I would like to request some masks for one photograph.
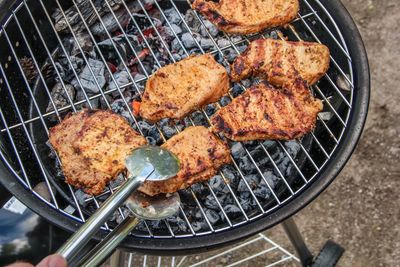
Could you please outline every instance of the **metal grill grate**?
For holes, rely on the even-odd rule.
[[[0,42],[2,49],[0,69],[0,92],[2,99],[0,105],[1,156],[21,184],[30,190],[38,183],[46,182],[50,195],[50,201],[33,191],[39,199],[68,217],[81,222],[118,186],[110,186],[104,194],[96,198],[90,197],[81,202],[72,186],[61,185],[55,169],[45,155],[48,130],[53,124],[52,119],[60,120],[67,112],[79,110],[83,104],[92,109],[96,100],[111,110],[110,96],[119,94],[123,106],[134,127],[144,135],[143,123],[135,117],[129,103],[125,98],[124,91],[128,89],[141,95],[144,84],[151,74],[144,65],[142,58],[122,23],[118,19],[118,11],[113,10],[112,3],[117,1],[104,1],[106,10],[116,26],[120,39],[127,41],[129,50],[137,61],[137,66],[143,70],[144,77],[135,79],[115,40],[115,32],[109,32],[93,1],[87,1],[104,32],[104,39],[109,41],[112,50],[128,74],[127,82],[121,84],[112,74],[112,70],[91,27],[83,18],[86,11],[79,8],[81,1],[63,2],[57,1],[23,1],[14,8],[0,30]],[[185,13],[190,3],[168,0],[154,3],[153,9],[148,9],[151,1],[137,0],[137,6],[158,44],[165,52],[167,58],[161,57],[140,25],[138,17],[129,12],[129,20],[146,47],[157,68],[176,61],[176,55],[149,12],[158,12],[185,57],[193,53],[213,53],[225,67],[229,65],[229,52],[239,53],[252,39],[272,37],[321,42],[329,46],[332,54],[330,70],[312,90],[324,102],[325,110],[318,117],[317,128],[309,136],[291,143],[299,149],[295,154],[286,142],[250,142],[229,144],[242,152],[239,157],[232,155],[233,165],[219,173],[225,191],[222,195],[211,181],[184,191],[184,200],[178,219],[165,220],[157,224],[146,222],[133,235],[143,237],[188,237],[220,232],[270,214],[295,198],[310,183],[328,161],[340,142],[351,112],[354,88],[353,83],[352,62],[344,40],[332,17],[319,0],[302,0],[298,18],[285,28],[240,38],[219,33],[219,40],[224,40],[224,45],[220,45],[202,17],[194,11],[194,18],[212,43],[205,49],[185,19]],[[74,69],[75,59],[71,56],[65,43],[66,34],[58,34],[51,15],[57,7],[64,18],[70,5],[75,7],[77,19],[93,43],[95,51],[115,87],[103,89],[89,63],[90,56],[79,43],[79,34],[67,23],[67,31],[86,65],[99,92],[89,95],[82,89],[82,99],[77,100],[68,93],[67,83],[63,81],[61,71],[57,66],[57,55],[63,55],[77,81],[79,87],[83,88],[79,73]],[[175,30],[164,10],[175,10],[179,15],[179,26],[193,37],[195,50],[186,48],[182,35]],[[60,82],[67,102],[61,106],[56,103],[47,74],[49,68]],[[185,126],[203,124],[207,126],[209,119],[209,111],[204,109],[188,117]],[[248,179],[249,172],[256,176],[265,186],[268,197],[260,195]],[[246,81],[234,85],[227,97],[216,104],[214,108],[219,108],[235,96],[238,88],[242,90],[248,85]],[[30,70],[39,76],[33,84],[23,62],[24,57],[31,59]],[[237,189],[237,182],[242,185],[251,204],[246,204]],[[215,222],[206,201],[214,203],[219,219]],[[158,124],[156,129],[164,142],[167,138],[162,125]],[[120,9],[129,10],[129,2],[122,1]],[[241,158],[245,158],[251,170],[244,169]],[[123,218],[125,213],[124,209],[119,209],[119,216]],[[178,133],[183,128],[175,124],[174,129]],[[103,228],[113,229],[112,221]],[[282,169],[281,161],[285,161],[287,169]],[[271,174],[278,180],[271,180]],[[63,186],[68,190],[58,190]],[[232,172],[237,179],[233,181]],[[52,110],[46,110],[49,104]],[[230,198],[228,205],[225,198]],[[268,169],[262,164],[268,164]]]

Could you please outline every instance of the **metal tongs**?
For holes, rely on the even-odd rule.
[[[180,203],[179,194],[174,194],[170,197],[154,198],[146,198],[142,195],[137,193],[131,194],[136,190],[146,181],[164,181],[176,175],[179,170],[179,161],[172,153],[162,148],[153,146],[145,146],[134,150],[131,155],[126,158],[126,166],[130,174],[126,182],[113,194],[106,200],[103,204],[81,227],[77,232],[71,236],[57,252],[57,254],[61,255],[69,262],[73,261],[78,253],[91,239],[91,238],[107,220],[117,208],[121,206],[124,202],[128,208],[137,218],[132,217],[128,217],[116,228],[100,243],[94,248],[94,252],[89,252],[88,256],[83,259],[84,263],[79,266],[95,266],[101,262],[129,233],[139,222],[138,218],[143,219],[157,220],[165,218],[174,214],[178,211]]]

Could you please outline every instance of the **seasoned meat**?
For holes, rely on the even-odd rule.
[[[62,168],[67,183],[72,185],[78,188],[82,188],[86,193],[96,195],[102,193],[107,183],[115,178],[117,175],[125,170],[124,164],[124,160],[131,150],[146,143],[145,139],[133,130],[125,119],[120,116],[109,111],[97,110],[85,110],[69,116],[56,126],[50,129],[49,140],[61,160]]]
[[[288,23],[296,17],[299,10],[299,0],[221,0],[217,1],[213,0],[195,0],[192,5],[192,8],[198,11],[221,30],[228,33],[247,34],[256,33],[268,28],[280,26]]]
[[[180,170],[176,176],[166,181],[160,182],[153,182],[147,181],[139,190],[144,193],[151,196],[163,193],[172,193],[188,187],[192,185],[209,179],[214,176],[222,165],[230,163],[231,161],[229,148],[208,129],[202,126],[190,127],[168,140],[162,147],[166,148],[176,155],[180,162]]]
[[[95,115],[87,118],[82,128],[78,133],[76,138],[73,143],[75,150],[85,158],[92,168],[110,174],[111,176],[115,176],[125,170],[125,158],[133,149],[146,144],[146,139],[130,127],[126,119],[110,111],[97,111]]]
[[[218,64],[210,54],[206,54],[199,56],[192,56],[174,64],[169,65],[158,70],[147,82],[140,109],[140,115],[151,122],[155,122],[165,118],[182,119],[190,113],[210,103],[218,101],[229,89],[229,78],[226,69],[222,66]]]
[[[317,114],[323,109],[323,105],[321,101],[313,97],[308,89],[306,82],[298,77],[293,84],[285,85],[281,88],[276,88],[265,82],[250,88],[244,93],[235,99],[228,105],[217,111],[211,119],[214,133],[222,133],[228,138],[237,141],[243,141],[264,139],[287,140],[298,138],[308,133],[315,127]]]
[[[293,42],[270,39],[252,41],[246,51],[235,60],[232,66],[232,71],[231,75],[233,80],[238,81],[251,76],[257,76],[266,79],[270,83],[277,86],[281,86],[289,81],[293,81],[297,75],[290,75],[296,72],[311,85],[317,82],[328,70],[330,61],[330,53],[328,48],[324,45],[318,43],[306,42]]]

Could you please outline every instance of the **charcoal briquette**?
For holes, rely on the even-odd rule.
[[[207,115],[207,116],[211,116],[216,112],[217,108],[214,106],[216,105],[210,104],[205,107],[205,111]]]
[[[188,49],[192,48],[196,46],[196,42],[192,35],[189,33],[184,33],[181,38],[182,42],[186,49]]]
[[[220,219],[220,217],[217,212],[211,209],[205,209],[205,213],[207,218],[212,225],[215,225]]]
[[[235,83],[233,86],[233,87],[231,91],[232,96],[235,97],[236,97],[243,93],[244,91],[243,87],[238,84]]]
[[[182,33],[182,28],[176,24],[174,23],[171,24],[171,29],[172,29],[174,33],[178,35]]]
[[[173,24],[179,24],[181,20],[181,18],[179,14],[176,10],[175,8],[172,8],[165,10],[164,13],[166,16],[169,22]]]
[[[206,229],[207,227],[205,222],[199,221],[193,221],[195,222],[191,222],[193,223],[191,224],[194,231],[197,232],[203,229]]]
[[[212,37],[216,37],[218,35],[219,31],[217,27],[209,21],[207,20],[205,20],[204,23],[205,24],[200,27],[200,32],[203,37],[209,37],[210,34]]]
[[[241,215],[241,211],[238,207],[238,206],[230,204],[231,205],[226,205],[224,208],[225,213],[230,216],[235,217],[239,215]]]
[[[166,125],[162,127],[162,131],[165,137],[168,139],[175,135],[176,134],[176,130],[172,127],[168,125]]]
[[[285,145],[286,149],[291,156],[292,158],[296,157],[301,148],[299,143],[296,141],[288,141],[284,143],[286,144]]]
[[[201,38],[200,40],[200,44],[202,48],[206,50],[214,47],[214,44],[212,40],[207,38]]]
[[[259,187],[253,191],[254,195],[262,199],[268,199],[270,197],[271,193],[271,192],[268,187],[264,186],[261,186]]]
[[[216,200],[213,196],[213,195],[209,194],[211,195],[207,195],[204,201],[204,205],[208,208],[210,209],[214,209],[218,210],[218,204]]]
[[[155,126],[150,124],[145,121],[140,121],[138,122],[140,129],[141,127],[142,132],[146,135],[151,131],[151,129],[155,127]]]
[[[240,158],[244,156],[245,156],[246,153],[244,149],[242,144],[239,142],[234,142],[232,146],[231,147],[231,152],[233,157],[236,158]]]
[[[209,184],[212,189],[215,193],[222,192],[226,186],[224,182],[222,177],[219,175],[217,175],[210,179]]]

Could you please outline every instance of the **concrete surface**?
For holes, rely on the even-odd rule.
[[[296,216],[296,220],[313,252],[319,251],[326,239],[333,239],[345,247],[346,251],[338,266],[346,266],[361,267],[372,266],[400,266],[400,203],[399,199],[400,177],[400,104],[400,91],[397,87],[400,83],[400,31],[398,26],[400,18],[400,0],[343,0],[359,27],[365,43],[369,57],[372,79],[372,91],[370,111],[365,131],[357,149],[350,161],[335,182],[315,201]]]

